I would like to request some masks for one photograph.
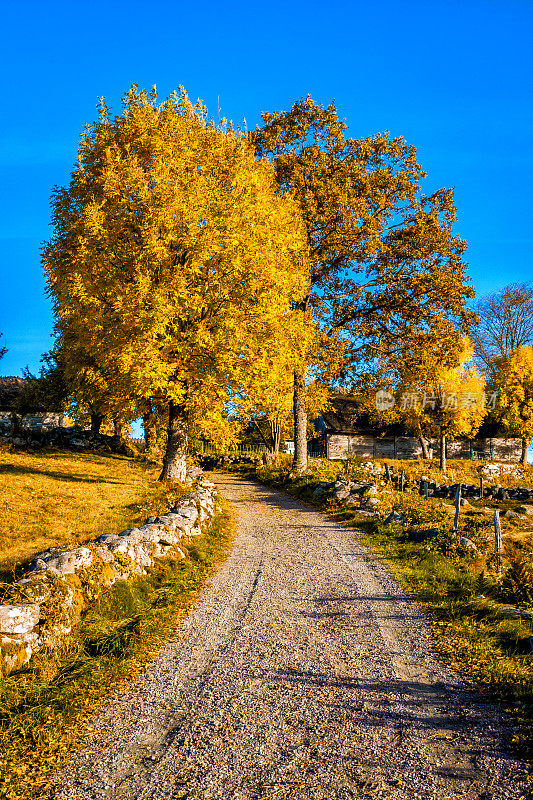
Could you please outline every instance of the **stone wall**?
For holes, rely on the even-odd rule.
[[[22,428],[27,430],[38,431],[45,431],[62,426],[64,414],[60,412],[36,412],[24,415],[22,422]],[[12,427],[12,422],[11,411],[0,411],[0,431],[9,432]]]
[[[422,458],[422,450],[419,440],[413,437],[396,437],[380,438],[370,435],[350,433],[331,433],[326,435],[328,459],[343,459],[349,456],[365,459],[370,458],[413,459]],[[462,439],[447,441],[447,456],[451,459],[471,459],[473,450],[475,457],[485,460],[508,462],[519,462],[521,454],[521,440],[517,438],[491,438],[472,440]],[[430,445],[434,457],[438,457],[440,452],[439,440],[431,440]]]
[[[79,426],[41,428],[25,428],[13,435],[10,430],[3,429],[0,424],[0,441],[6,442],[18,447],[32,451],[50,447],[77,452],[88,451],[106,453],[115,453],[132,456],[138,449],[133,441],[100,433],[96,434]]]
[[[21,579],[11,587],[0,608],[0,673],[5,676],[23,667],[35,653],[44,647],[55,647],[71,630],[102,586],[111,585],[118,580],[146,574],[159,560],[168,557],[185,558],[179,542],[202,534],[212,521],[216,509],[213,484],[197,474],[197,487],[181,498],[166,515],[148,518],[143,526],[100,536],[92,543],[70,550],[53,547],[35,557]]]

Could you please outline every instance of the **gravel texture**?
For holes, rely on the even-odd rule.
[[[531,775],[527,765],[513,758],[506,746],[512,735],[511,721],[501,708],[488,702],[438,660],[428,624],[414,602],[399,587],[384,565],[356,541],[356,534],[282,494],[231,475],[215,475],[219,490],[239,509],[239,532],[231,555],[215,575],[184,624],[180,634],[134,685],[104,709],[94,724],[99,731],[60,777],[56,796],[62,800],[110,798],[217,800],[387,798],[457,798],[530,798]]]

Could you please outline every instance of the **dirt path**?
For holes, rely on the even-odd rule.
[[[232,554],[210,583],[177,639],[132,687],[103,713],[97,724],[104,732],[87,751],[77,757],[63,778],[59,798],[112,798],[216,800],[383,798],[481,798],[528,798],[528,769],[509,754],[503,742],[510,740],[509,722],[498,708],[486,702],[437,660],[423,616],[377,559],[356,542],[354,533],[281,494],[230,475],[214,476],[221,490],[239,509],[239,533]]]

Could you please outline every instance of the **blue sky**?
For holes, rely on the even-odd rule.
[[[458,215],[457,231],[468,241],[467,257],[475,290],[482,295],[516,281],[532,280],[531,188],[533,184],[532,103],[533,2],[529,0],[383,0],[379,3],[359,2],[206,2],[194,6],[191,2],[56,1],[1,0],[0,7],[4,31],[1,61],[4,88],[0,132],[0,328],[9,351],[0,365],[0,373],[18,375],[26,364],[37,371],[41,353],[50,348],[53,319],[42,276],[39,247],[49,235],[49,197],[54,184],[67,184],[82,127],[96,117],[97,97],[104,96],[115,109],[133,81],[146,88],[156,84],[163,99],[181,83],[193,99],[202,98],[215,118],[219,105],[223,116],[255,128],[262,111],[287,110],[295,100],[308,94],[326,105],[333,97],[354,138],[386,130],[414,144],[427,174],[426,192],[442,186],[455,186]]]

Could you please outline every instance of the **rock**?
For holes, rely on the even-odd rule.
[[[23,578],[18,581],[17,585],[23,588],[25,598],[28,598],[32,603],[39,604],[44,603],[51,595],[51,589],[47,582],[47,576],[43,576],[39,574],[33,574],[28,577]]]
[[[515,520],[517,519],[519,515],[515,512],[510,509],[508,509],[508,510],[504,512],[502,516],[508,520]]]
[[[179,506],[179,511],[176,511],[177,515],[188,520],[192,523],[196,522],[198,515],[198,510],[195,504],[187,502]],[[158,522],[162,519],[158,516],[157,520]]]
[[[344,504],[348,507],[354,508],[356,507],[360,507],[361,503],[361,499],[358,496],[354,495],[350,495],[344,502]]]
[[[480,474],[486,477],[490,477],[500,473],[500,469],[499,465],[493,464],[486,464],[478,470]]]
[[[156,543],[160,544],[164,547],[175,546],[178,542],[180,537],[179,537],[174,534],[168,532],[159,537],[158,538]]]
[[[118,534],[103,534],[95,540],[100,544],[104,544],[108,545],[113,542],[118,542],[119,538]]]
[[[376,497],[369,497],[368,499],[364,498],[364,505],[365,509],[370,510],[376,509],[379,505],[379,499]]]
[[[524,506],[520,506],[515,509],[516,513],[520,514],[533,515],[533,506],[529,505],[522,505]]]
[[[472,540],[468,538],[463,536],[464,537],[460,537],[460,546],[464,549],[473,552],[477,552],[478,548]]]
[[[27,634],[33,631],[39,622],[40,616],[40,606],[37,604],[19,604],[15,605],[4,605],[0,606],[0,634]]]
[[[348,485],[342,485],[333,491],[333,495],[337,501],[341,501],[346,500],[350,495],[350,491]]]
[[[90,566],[93,559],[93,555],[90,549],[85,547],[79,547],[79,548],[62,552],[58,556],[54,556],[44,559],[45,563],[44,569],[52,571],[62,575],[73,574],[82,567]]]
[[[520,619],[533,620],[533,613],[523,610],[512,607],[501,607],[498,611],[498,616],[503,618],[519,620]]]
[[[416,542],[420,543],[433,540],[440,535],[440,530],[436,528],[428,528],[424,529],[421,528],[417,529],[411,529],[409,532],[409,538]]]
[[[387,517],[384,521],[384,524],[396,524],[403,525],[407,523],[404,517],[396,511],[392,511]]]
[[[23,668],[29,661],[34,653],[38,648],[37,642],[32,645],[32,642],[6,636],[0,636],[0,675],[6,676]]]

